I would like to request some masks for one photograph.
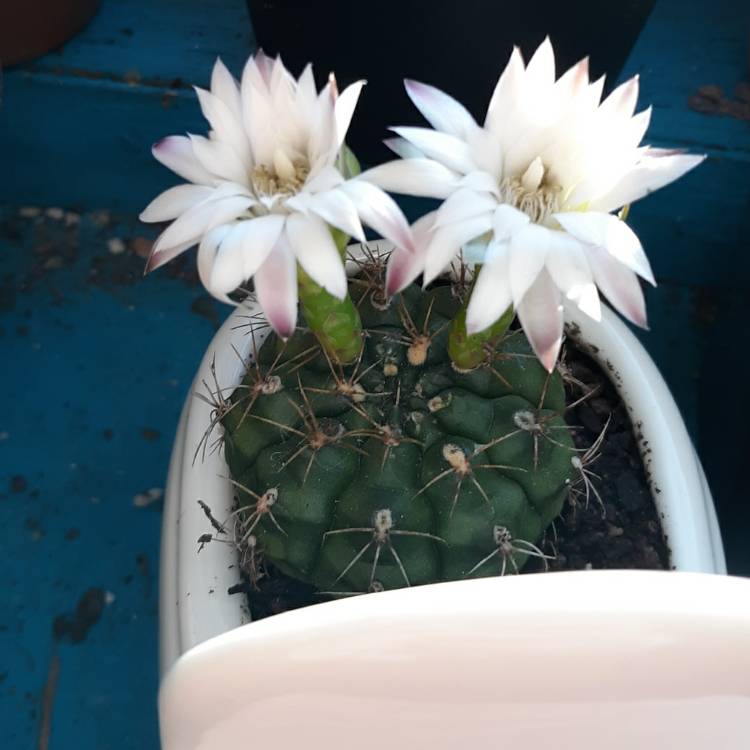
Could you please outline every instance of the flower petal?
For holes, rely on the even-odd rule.
[[[507,243],[493,241],[490,245],[485,256],[485,261],[479,273],[471,295],[467,309],[466,322],[467,332],[471,335],[482,331],[497,321],[513,302],[509,281],[508,266],[509,248]]]
[[[495,210],[493,216],[493,233],[495,241],[502,241],[508,239],[527,225],[530,221],[529,216],[523,212],[507,204],[499,204]]]
[[[275,247],[254,275],[255,290],[259,304],[273,329],[283,340],[293,334],[296,325],[298,296],[296,266],[296,260],[286,238],[286,233],[282,233]]]
[[[485,120],[485,127],[497,133],[502,129],[502,122],[514,109],[523,89],[524,65],[519,47],[514,47],[508,62],[498,80],[489,104]]]
[[[340,299],[345,299],[347,292],[347,280],[342,259],[327,225],[320,218],[297,213],[290,215],[287,219],[285,232],[291,249],[302,267],[313,280],[331,294]]]
[[[466,188],[460,188],[445,200],[438,210],[434,226],[435,228],[467,219],[480,214],[484,214],[495,209],[497,205],[497,198],[487,193],[482,193]]]
[[[408,95],[424,117],[436,130],[465,139],[478,126],[466,108],[452,97],[436,88],[407,78],[404,83]]]
[[[353,202],[362,221],[382,236],[392,241],[396,245],[412,253],[416,250],[409,225],[401,210],[392,198],[375,185],[358,178],[349,180],[341,185],[338,189],[345,192]]]
[[[403,138],[396,137],[383,140],[384,145],[403,159],[416,158],[425,158],[424,154],[412,144]]]
[[[208,91],[195,87],[203,115],[207,119],[217,139],[229,145],[242,160],[245,170],[249,170],[252,164],[252,156],[246,133],[239,118],[222,99]]]
[[[145,275],[155,270],[164,265],[197,243],[197,237],[187,241],[166,247],[157,252],[155,248],[162,235],[161,234],[152,247],[151,251],[144,270]]]
[[[456,171],[465,174],[475,169],[470,148],[466,142],[455,136],[440,132],[418,127],[393,127],[391,130],[411,143],[428,157],[434,159],[448,168]]]
[[[362,88],[366,84],[366,80],[360,80],[348,86],[336,99],[335,106],[336,142],[339,147],[343,144],[346,137]]]
[[[423,216],[413,224],[411,228],[416,248],[416,252],[408,252],[396,246],[389,257],[386,272],[386,296],[390,297],[401,291],[414,281],[420,273],[422,273],[426,249],[432,235],[432,230],[436,215],[434,211]]]
[[[492,213],[488,213],[474,217],[439,228],[434,231],[425,252],[424,274],[423,285],[425,286],[432,282],[450,263],[459,252],[464,244],[478,237],[488,231],[492,224]]]
[[[547,254],[550,243],[550,230],[535,224],[529,223],[511,236],[510,243],[509,275],[514,304],[519,305],[527,291],[535,281],[544,267]]]
[[[633,323],[643,328],[647,328],[647,321],[644,296],[640,284],[636,275],[601,248],[590,246],[586,248],[587,258],[591,267],[597,285],[613,306],[626,318]]]
[[[212,268],[220,244],[232,229],[232,224],[225,224],[216,227],[205,233],[199,245],[197,256],[197,267],[200,280],[209,293],[216,298],[223,302],[234,304],[226,294],[221,294],[212,289],[210,285]]]
[[[247,209],[252,204],[252,199],[239,196],[204,202],[195,206],[184,213],[179,217],[167,228],[154,245],[153,254],[154,258],[174,246],[189,241],[195,244],[203,233],[209,229],[233,220]]]
[[[211,276],[211,288],[220,293],[227,293],[235,289],[244,281],[252,277],[274,247],[284,227],[285,219],[282,215],[271,215],[238,222],[223,239],[216,258]]]
[[[191,134],[189,137],[196,157],[200,163],[207,171],[220,178],[241,184],[248,184],[248,175],[241,158],[234,149],[227,143]]]
[[[624,118],[632,117],[636,107],[639,89],[639,76],[635,75],[614,89],[604,101],[600,104],[600,112],[603,114],[609,114]]]
[[[588,211],[555,214],[554,217],[566,231],[583,242],[605,248],[612,256],[655,286],[654,276],[639,239],[626,223],[615,216],[610,214]]]
[[[583,312],[596,321],[601,320],[601,309],[599,297],[586,254],[580,242],[565,232],[561,231],[550,232],[551,242],[546,261],[547,270],[556,285],[568,299],[572,300],[578,307]]]
[[[605,194],[591,202],[591,208],[599,211],[608,212],[634,202],[679,178],[702,162],[706,157],[702,155],[685,154],[676,152],[671,152],[665,155],[653,156],[647,154]]]
[[[458,187],[464,187],[479,191],[489,192],[498,197],[500,196],[499,186],[497,180],[489,173],[485,171],[476,170],[460,178],[458,182]]]
[[[182,178],[193,183],[205,185],[213,185],[216,181],[213,175],[201,165],[194,152],[189,138],[185,136],[168,136],[152,146],[152,154],[158,161]]]
[[[563,308],[559,291],[545,269],[538,276],[517,307],[517,315],[525,333],[534,351],[544,367],[549,372],[553,372],[562,341],[563,329]]]
[[[239,89],[237,82],[228,70],[221,59],[217,57],[212,73],[210,87],[213,94],[223,101],[225,105],[229,108],[235,117],[239,120],[241,116],[241,103]]]
[[[326,222],[361,242],[366,240],[356,207],[351,199],[342,191],[337,188],[310,196],[307,204],[308,210],[316,214]]]
[[[555,81],[555,62],[553,49],[548,35],[535,51],[526,67],[524,85],[533,89],[529,96],[543,95],[545,91],[552,87]]]
[[[455,190],[459,180],[459,174],[431,159],[423,158],[410,158],[388,162],[363,172],[358,179],[372,183],[387,191],[402,194],[441,199],[446,198]]]
[[[317,171],[313,176],[312,172],[304,186],[304,192],[312,194],[329,190],[342,184],[344,179],[339,171],[332,165],[326,165]]]
[[[160,222],[174,219],[197,204],[212,197],[214,190],[207,186],[191,184],[181,184],[166,190],[149,203],[139,216],[140,220],[144,222]]]

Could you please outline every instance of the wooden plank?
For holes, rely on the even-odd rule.
[[[151,143],[170,133],[207,131],[190,84],[207,85],[213,63],[219,54],[238,75],[254,43],[244,0],[163,0],[157,4],[139,0],[104,0],[101,10],[89,27],[59,52],[5,74],[0,135],[4,176],[0,189],[0,203],[98,207],[137,212],[157,193],[176,180],[150,157]]]

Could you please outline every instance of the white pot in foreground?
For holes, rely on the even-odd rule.
[[[197,555],[197,539],[211,529],[197,500],[206,501],[219,520],[230,516],[234,494],[220,450],[194,462],[192,458],[210,419],[211,406],[190,395],[185,404],[174,445],[167,486],[161,557],[160,630],[161,666],[165,679],[159,700],[164,749],[235,747],[242,737],[260,747],[291,748],[295,737],[310,747],[324,746],[322,731],[327,726],[325,747],[397,747],[392,732],[398,694],[419,699],[436,677],[435,653],[449,662],[462,652],[461,669],[478,672],[476,681],[444,697],[462,723],[503,698],[501,673],[510,675],[503,638],[492,643],[498,666],[496,691],[487,694],[486,654],[471,646],[475,635],[497,633],[498,617],[513,623],[534,642],[534,625],[553,615],[561,625],[559,648],[549,653],[549,628],[537,628],[537,640],[547,638],[543,657],[561,666],[576,650],[571,642],[593,628],[596,632],[624,631],[606,638],[621,660],[638,652],[653,625],[653,636],[687,626],[686,619],[695,625],[681,644],[694,643],[704,623],[692,616],[689,591],[714,600],[719,614],[726,610],[729,624],[739,617],[748,633],[750,605],[734,610],[726,596],[737,588],[747,603],[749,583],[709,577],[639,572],[557,573],[438,584],[308,607],[235,630],[250,621],[243,595],[228,596],[227,589],[240,581],[236,553],[231,544],[209,544]],[[725,562],[712,498],[682,418],[661,375],[637,339],[613,313],[604,308],[602,323],[595,323],[572,308],[566,312],[571,334],[608,371],[639,432],[646,470],[676,571],[725,574]],[[236,350],[246,359],[252,346],[245,318],[256,311],[241,306],[231,315],[209,346],[191,390],[202,391],[202,382],[212,383],[211,366],[214,361],[218,383],[229,393],[245,374]],[[431,734],[436,722],[427,727],[429,714],[414,704],[399,724],[423,739],[403,747],[453,748],[470,735]],[[310,667],[314,662],[322,672],[317,687],[325,693],[333,682],[342,688],[329,724],[315,712]],[[668,712],[680,685],[669,680],[651,696],[651,730],[664,718],[655,707],[660,701]],[[445,632],[412,641],[405,635],[449,620],[464,633],[464,643]],[[366,662],[361,678],[372,703],[370,720],[358,691],[347,697],[347,682],[357,678],[354,663]],[[522,660],[513,668],[537,684],[550,674],[550,667],[531,658],[526,669]],[[646,617],[650,627],[628,628],[619,621],[625,612]],[[493,720],[497,739],[529,737]],[[517,719],[536,717],[539,707],[521,702]],[[653,662],[673,658],[680,649],[652,652]],[[392,640],[382,639],[382,621],[398,624],[398,636],[388,627]],[[714,707],[731,725],[735,704]],[[317,720],[293,726],[307,705]],[[563,734],[571,728],[559,715],[555,725]],[[441,715],[439,696],[431,696],[434,712]],[[294,685],[291,695],[277,690],[281,684]],[[401,660],[409,676],[391,666]],[[356,737],[352,716],[363,722]],[[352,732],[337,734],[342,721]],[[313,735],[294,733],[306,725]],[[475,704],[465,705],[468,694],[475,695]],[[734,665],[715,679],[735,673]],[[364,656],[369,632],[372,649]],[[629,736],[645,741],[649,733]],[[430,665],[422,678],[416,671]],[[278,661],[263,656],[267,649]],[[328,661],[320,655],[329,647]],[[569,649],[565,658],[555,652]]]

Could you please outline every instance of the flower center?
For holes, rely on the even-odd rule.
[[[549,220],[550,216],[560,209],[562,188],[551,180],[549,172],[542,163],[538,156],[530,165],[521,177],[506,177],[500,184],[501,201],[509,204],[528,215],[533,222],[543,224]]]
[[[293,195],[297,193],[304,184],[309,174],[309,165],[305,162],[301,160],[291,163],[293,169],[280,174],[275,168],[262,165],[255,166],[250,175],[250,180],[254,191],[258,196]]]

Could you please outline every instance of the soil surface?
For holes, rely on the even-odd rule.
[[[618,568],[645,569],[666,569],[670,568],[668,547],[663,534],[637,443],[637,436],[628,414],[609,377],[593,359],[572,345],[566,344],[560,366],[566,386],[568,408],[566,418],[580,452],[582,477],[574,485],[568,503],[538,546],[552,559],[546,561],[530,558],[522,573],[553,571]],[[249,579],[231,589],[229,593],[247,595],[253,620],[331,599],[317,593],[315,588],[285,575],[266,562],[261,576],[252,586]]]

